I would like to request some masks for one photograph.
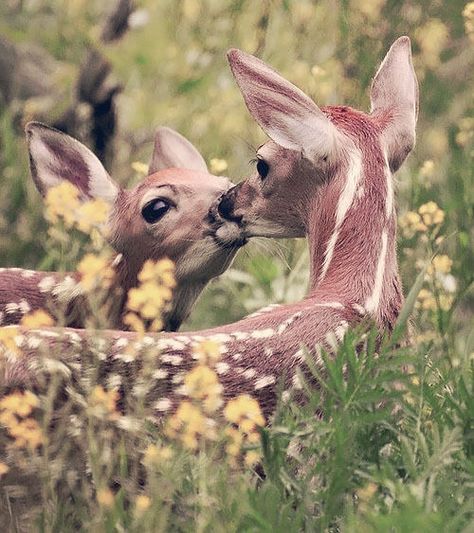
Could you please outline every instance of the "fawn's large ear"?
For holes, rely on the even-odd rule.
[[[159,127],[155,135],[154,149],[149,169],[149,175],[163,169],[172,168],[181,168],[203,172],[208,172],[207,166],[203,158],[196,148],[184,137],[172,129],[165,127]]]
[[[253,56],[236,49],[230,49],[227,54],[228,59],[232,72],[243,95],[246,104],[251,114],[271,139],[284,148],[300,151],[309,158],[317,158],[330,156],[334,148],[337,130],[326,116],[308,96],[262,61]]]
[[[119,187],[111,178],[97,157],[85,146],[77,140],[62,132],[37,122],[29,122],[25,128],[28,144],[31,174],[38,190],[44,197],[49,188],[59,185],[62,181],[68,181],[79,189],[85,199],[100,198],[109,202],[113,202],[119,191]]]
[[[415,130],[418,113],[418,83],[412,62],[410,38],[403,36],[396,40],[392,45],[377,72],[372,83],[370,98],[371,102],[371,114],[383,116],[387,124],[384,131],[383,140],[389,163],[393,172],[398,169],[414,146],[416,137]]]

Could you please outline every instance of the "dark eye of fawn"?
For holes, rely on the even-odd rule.
[[[262,179],[266,177],[269,171],[269,167],[268,163],[264,160],[263,159],[259,159],[258,158],[256,167],[258,173]]]
[[[156,222],[169,210],[171,206],[169,202],[163,199],[157,198],[159,199],[154,199],[147,203],[142,209],[142,215],[146,222],[151,224]]]

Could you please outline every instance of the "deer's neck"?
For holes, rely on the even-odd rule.
[[[364,147],[355,147],[347,153],[347,165],[325,188],[320,197],[316,198],[310,212],[308,233],[311,263],[310,296],[322,301],[335,301],[359,306],[375,318],[379,325],[391,328],[403,303],[396,256],[396,218],[393,200],[392,177],[380,146],[375,140]]]
[[[135,262],[122,256],[118,256],[113,263],[113,267],[115,271],[115,275],[113,284],[109,292],[109,298],[116,299],[110,307],[113,314],[111,321],[114,326],[118,327],[122,325],[122,320],[125,309],[128,291],[132,288],[138,286],[138,274],[144,264],[141,262]],[[207,282],[198,280],[191,282],[178,282],[173,294],[173,299],[169,311],[164,314],[163,321],[163,329],[166,331],[177,331],[184,320],[188,317],[193,306],[197,298]]]

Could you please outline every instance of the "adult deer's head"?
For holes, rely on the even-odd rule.
[[[371,184],[366,180],[355,178],[363,174],[367,179],[372,174],[392,173],[398,169],[414,145],[418,100],[418,87],[412,64],[409,37],[400,37],[391,47],[375,76],[371,90],[371,112],[367,114],[342,106],[320,108],[305,94],[260,60],[234,48],[228,52],[229,63],[250,112],[271,140],[257,150],[256,173],[229,191],[217,206],[221,216],[239,226],[244,236],[287,237],[301,237],[316,230],[311,213],[325,205],[335,207],[327,213],[328,223],[334,218],[343,218],[357,197],[371,193]],[[234,235],[235,229],[232,225],[224,225],[215,233],[224,243],[228,235]]]

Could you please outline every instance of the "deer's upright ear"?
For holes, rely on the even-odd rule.
[[[243,95],[246,104],[251,114],[271,139],[284,148],[303,152],[310,159],[330,156],[334,148],[337,130],[326,116],[308,96],[262,61],[253,56],[236,49],[230,49],[227,54],[228,59],[232,72]]]
[[[68,181],[80,190],[84,199],[100,198],[109,202],[113,202],[119,191],[119,187],[111,178],[97,157],[85,146],[77,140],[62,132],[37,122],[29,122],[25,128],[28,144],[31,174],[38,190],[44,196],[50,188],[58,185],[64,181]]]
[[[392,45],[377,72],[372,83],[370,98],[371,102],[371,114],[383,116],[387,124],[383,136],[383,140],[391,170],[396,172],[414,146],[416,137],[415,130],[418,113],[418,84],[412,62],[410,38],[404,36],[396,40]]]
[[[149,175],[160,170],[170,168],[181,168],[203,172],[208,172],[207,166],[203,158],[196,148],[184,137],[172,129],[165,127],[159,127],[155,135],[154,149],[149,169]]]

